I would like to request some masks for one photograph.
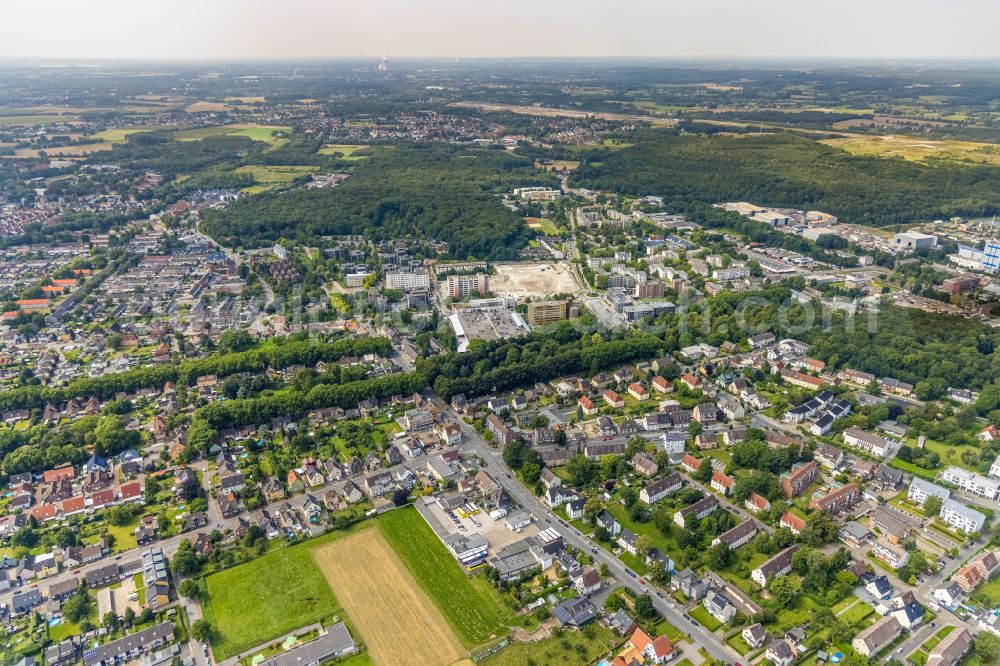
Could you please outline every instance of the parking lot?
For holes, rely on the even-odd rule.
[[[534,523],[523,529],[518,533],[507,528],[503,518],[494,521],[487,512],[472,504],[466,504],[459,508],[445,510],[437,502],[431,501],[425,504],[421,503],[419,508],[437,535],[442,538],[454,533],[469,534],[479,533],[485,538],[489,546],[489,555],[493,555],[505,546],[538,533],[540,528]]]

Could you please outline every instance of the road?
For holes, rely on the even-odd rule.
[[[561,534],[565,543],[592,554],[597,565],[606,564],[612,575],[626,587],[638,594],[658,591],[655,587],[641,585],[622,562],[582,534],[564,522],[544,505],[516,479],[506,473],[494,473],[493,477],[507,492],[510,497],[537,518],[550,518],[551,522],[543,523],[546,528],[551,527]],[[727,664],[742,663],[742,657],[715,635],[700,625],[684,617],[683,611],[665,599],[652,595],[654,606],[671,624],[692,637],[693,641],[704,648],[712,658]],[[445,407],[460,426],[464,437],[463,447],[474,452],[489,463],[491,468],[502,470],[507,469],[500,452],[487,444],[473,428],[465,423],[450,407]],[[443,400],[437,404],[444,406]]]

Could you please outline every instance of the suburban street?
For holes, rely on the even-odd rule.
[[[544,526],[553,528],[563,536],[564,542],[593,555],[597,564],[606,564],[616,580],[637,594],[655,592],[656,588],[649,585],[641,585],[636,578],[629,575],[629,570],[616,557],[570,526],[546,507],[514,477],[507,472],[492,474],[497,482],[504,487],[510,497],[540,520],[550,519]],[[671,624],[690,636],[694,642],[705,648],[712,658],[728,664],[742,663],[742,657],[715,635],[694,621],[687,619],[676,605],[654,594],[652,598],[655,607]],[[468,425],[448,407],[451,414],[457,421],[462,429],[464,437],[463,446],[489,461],[489,469],[507,470],[500,451],[489,446],[472,427]]]

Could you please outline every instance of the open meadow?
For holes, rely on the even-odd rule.
[[[942,160],[1000,165],[1000,146],[995,144],[953,140],[934,140],[904,135],[866,136],[857,135],[852,137],[821,140],[821,143],[840,148],[852,154],[859,155],[885,157],[896,157],[915,162],[924,162]]]
[[[372,527],[312,550],[315,560],[366,644],[373,662],[377,664],[407,663],[417,666],[449,666],[468,655],[441,612],[421,589],[379,530]]]
[[[202,605],[205,616],[216,627],[216,635],[212,641],[213,654],[216,660],[222,660],[306,625],[337,614],[340,608],[322,573],[316,565],[310,551],[312,543],[277,550],[238,566],[207,576],[202,591]]]

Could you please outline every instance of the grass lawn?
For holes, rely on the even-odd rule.
[[[249,562],[208,576],[202,588],[202,606],[205,616],[217,629],[217,637],[212,640],[213,654],[217,660],[222,660],[291,631],[339,612],[340,608],[322,573],[314,561],[309,549],[321,543],[350,532],[342,531],[299,545],[273,551]]]
[[[378,519],[379,528],[422,588],[440,609],[464,645],[470,648],[505,634],[508,626],[518,624],[512,612],[488,580],[480,576],[468,577],[414,507],[390,511]]]
[[[854,602],[858,600],[857,595],[852,594],[847,597],[836,604],[831,609],[835,616],[840,614],[843,610],[849,606]]]
[[[611,502],[605,507],[623,527],[630,530],[639,536],[645,536],[650,539],[654,547],[667,554],[676,563],[683,560],[682,554],[675,540],[667,538],[658,530],[653,522],[637,523],[632,520],[627,509],[618,502]]]
[[[105,525],[108,532],[114,539],[113,552],[118,553],[133,549],[138,547],[134,533],[135,528],[139,525],[140,519],[137,517],[126,525],[122,526],[111,525],[108,521],[105,521]]]
[[[855,627],[872,615],[875,611],[870,605],[862,601],[858,601],[853,607],[838,616],[839,620],[849,627]]]
[[[934,481],[936,475],[935,471],[922,468],[912,463],[903,461],[898,458],[893,458],[889,463],[890,467],[898,469],[902,471],[922,478],[930,481]]]
[[[578,631],[565,631],[561,637],[553,637],[534,643],[523,643],[515,642],[503,650],[479,663],[485,666],[528,666],[532,664],[558,664],[568,666],[583,666],[593,663],[617,644],[619,640],[612,631],[594,622]]]
[[[786,607],[777,612],[774,623],[767,625],[768,629],[784,631],[803,624],[809,620],[818,607],[815,601],[809,597],[804,595],[799,595],[794,603],[794,607]]]
[[[1000,601],[1000,577],[997,577],[983,585],[974,593],[974,597],[986,599],[990,602],[989,605],[994,606]]]
[[[737,633],[726,640],[726,643],[736,650],[740,655],[745,655],[751,651],[750,646],[743,640],[741,633]]]
[[[722,626],[722,623],[708,613],[704,606],[700,605],[690,610],[689,614],[693,619],[710,631],[713,631]]]

